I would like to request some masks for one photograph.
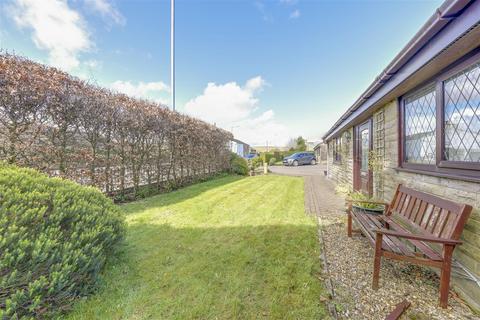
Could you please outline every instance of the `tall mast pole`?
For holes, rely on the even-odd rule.
[[[170,48],[170,76],[171,98],[171,102],[173,111],[175,111],[175,57],[175,38],[174,40],[175,33],[174,29],[175,25],[174,2],[176,0],[171,0],[171,21]]]

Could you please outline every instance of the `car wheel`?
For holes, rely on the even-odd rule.
[[[297,164],[299,164],[297,160],[296,160],[294,161],[293,162],[293,166],[295,166],[295,167],[299,165]]]
[[[310,163],[311,165],[315,165],[316,164],[316,160],[314,159],[312,159]]]

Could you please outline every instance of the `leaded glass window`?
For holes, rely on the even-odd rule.
[[[405,117],[404,121],[405,125],[405,161],[410,163],[429,164],[434,164],[436,157],[436,145],[435,141],[436,133],[436,97],[435,88],[432,86],[419,91],[406,98],[404,106]]]
[[[342,160],[341,157],[341,147],[342,149],[341,141],[342,143],[341,138],[335,138],[334,141],[334,147],[333,151],[334,155],[334,160],[338,162],[339,162]]]
[[[444,149],[444,158],[449,161],[480,162],[480,63],[478,63],[448,79],[444,83],[444,110],[445,114],[444,123],[445,144]]]
[[[432,78],[432,84],[405,96],[401,100],[401,116],[402,139],[399,151],[401,156],[401,166],[406,169],[430,171],[437,175],[445,175],[458,177],[462,179],[466,177],[480,180],[480,51],[469,54],[456,63],[448,70]]]

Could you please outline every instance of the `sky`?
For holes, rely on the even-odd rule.
[[[255,0],[175,0],[176,42],[176,111],[197,117],[233,132],[235,137],[253,145],[283,146],[292,138],[300,135],[311,141],[318,141],[341,115],[351,105],[429,18],[442,1],[392,1]],[[0,48],[61,69],[83,79],[128,95],[150,99],[170,106],[170,0],[0,0]]]

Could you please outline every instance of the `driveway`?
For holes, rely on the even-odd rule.
[[[322,176],[324,175],[323,171],[325,167],[322,165],[318,164],[316,165],[306,165],[294,167],[295,166],[268,166],[271,172],[276,174],[296,176]]]
[[[335,187],[333,183],[324,176],[325,165],[319,164],[315,165],[307,165],[295,167],[291,166],[270,166],[269,169],[271,173],[275,174],[305,177],[305,208],[308,213],[319,217],[324,216],[332,216],[336,217],[343,215],[344,207],[344,200],[335,194]]]

